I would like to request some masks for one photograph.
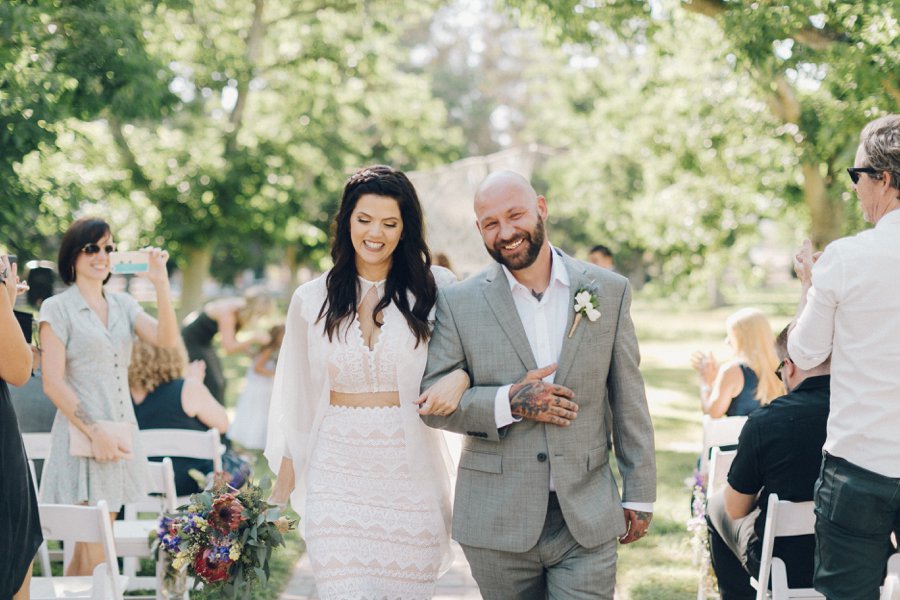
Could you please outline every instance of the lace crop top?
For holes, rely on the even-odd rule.
[[[354,317],[348,328],[344,328],[334,337],[333,348],[328,361],[328,368],[331,391],[345,393],[398,392],[397,361],[397,352],[407,332],[405,320],[391,303],[383,312],[383,324],[372,349],[367,346],[363,338],[358,316]],[[384,295],[384,281],[372,282],[359,277],[359,298],[363,298],[372,286],[376,286],[379,297]]]

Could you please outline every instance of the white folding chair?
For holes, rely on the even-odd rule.
[[[887,574],[881,591],[880,600],[900,600],[900,553],[895,553],[888,559]]]
[[[138,431],[146,456],[151,457],[190,458],[208,460],[212,460],[214,471],[219,472],[223,470],[222,455],[225,449],[220,440],[220,434],[215,427],[204,432],[179,429],[147,429]],[[176,501],[178,505],[188,503],[189,497],[179,497]]]
[[[102,544],[106,559],[94,569],[92,576],[80,577],[59,577],[45,576],[32,578],[30,586],[30,596],[32,600],[52,600],[64,598],[78,598],[100,600],[123,600],[123,592],[127,584],[127,578],[119,574],[115,548],[107,503],[101,499],[96,506],[46,504],[38,504],[44,540],[60,540],[66,547],[78,542]]]
[[[22,433],[22,437],[28,461],[28,466],[30,471],[36,495],[39,493],[39,483],[36,472],[35,460],[46,460],[49,456],[51,441],[51,434],[42,432],[40,433]],[[39,548],[38,555],[42,575],[50,575],[50,555],[48,549],[46,539]]]
[[[701,476],[706,476],[709,469],[709,460],[712,448],[717,447],[736,445],[741,431],[747,419],[746,416],[715,418],[704,415],[703,420],[703,449],[700,459],[699,469]]]
[[[823,598],[825,597],[811,588],[788,588],[786,565],[782,559],[773,556],[775,537],[782,537],[814,534],[815,518],[813,501],[801,502],[794,502],[779,500],[777,494],[771,494],[768,500],[766,520],[761,552],[759,579],[751,578],[751,585],[757,589],[757,600],[778,600],[800,598]],[[766,588],[771,574],[771,596]]]
[[[718,447],[713,447],[710,462],[707,487],[707,498],[721,490],[727,481],[727,474],[737,454],[737,450],[723,450]]]
[[[174,471],[171,459],[167,457],[161,462],[149,462],[149,467],[151,476],[148,487],[148,496],[143,500],[125,505],[124,520],[118,520],[113,523],[114,538],[119,557],[123,557],[123,570],[129,581],[128,591],[143,589],[156,589],[158,579],[154,576],[138,576],[139,558],[151,556],[150,534],[158,529],[160,516],[164,512],[171,512],[177,509]],[[150,519],[140,519],[141,513],[153,513]]]
[[[49,453],[51,444],[51,434],[48,432],[34,432],[30,433],[21,433],[28,458],[32,460],[43,460],[49,457]]]
[[[727,480],[727,474],[734,459],[737,453],[737,450],[724,450],[715,446],[711,448],[711,456],[709,462],[709,469],[706,490],[706,499],[722,489]],[[704,574],[710,568],[709,561],[705,559],[700,562],[700,574],[698,581],[697,600],[705,600],[707,596],[707,579]]]

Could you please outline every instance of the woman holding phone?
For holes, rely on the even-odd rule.
[[[73,223],[63,236],[58,259],[59,274],[68,289],[46,300],[40,310],[40,336],[42,345],[44,390],[58,409],[51,432],[52,440],[50,455],[45,465],[41,485],[41,502],[72,504],[93,504],[104,498],[116,515],[121,505],[143,498],[148,474],[146,457],[140,445],[128,384],[128,374],[133,336],[159,347],[173,347],[180,341],[177,321],[171,300],[166,265],[168,253],[158,248],[148,248],[149,269],[138,276],[148,279],[156,290],[158,320],[145,313],[136,300],[127,294],[110,292],[103,287],[110,277],[110,255],[116,248],[109,225],[100,218],[82,218]],[[77,544],[66,575],[89,575],[103,559],[102,546],[93,544]]]
[[[18,281],[16,267],[6,255],[0,255],[0,355],[0,464],[4,470],[0,487],[0,547],[0,597],[16,600],[28,600],[32,560],[42,540],[37,503],[21,436],[8,392],[7,382],[21,387],[31,377],[32,357],[31,349],[12,311],[18,293],[24,292],[24,288],[17,288]]]

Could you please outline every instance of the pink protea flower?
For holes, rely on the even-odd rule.
[[[207,519],[210,525],[216,530],[223,534],[227,534],[236,530],[242,521],[246,520],[246,517],[242,515],[243,506],[233,494],[227,493],[221,495],[213,502],[212,507]]]
[[[224,553],[217,549],[212,547],[206,547],[196,554],[193,562],[193,566],[196,572],[202,579],[208,583],[214,583],[228,579],[228,570],[232,563],[228,556],[227,549]]]

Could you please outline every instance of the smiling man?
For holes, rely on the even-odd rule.
[[[461,543],[484,599],[614,598],[617,541],[628,544],[646,535],[657,490],[653,432],[639,368],[639,351],[630,314],[630,288],[625,277],[569,257],[551,245],[546,236],[547,203],[520,174],[502,170],[485,178],[475,196],[476,224],[486,248],[497,264],[470,279],[440,291],[423,390],[456,368],[466,369],[473,383],[454,412],[446,416],[423,415],[429,426],[465,434],[454,506],[453,537]],[[615,452],[625,488],[621,499],[609,465],[608,428],[615,432]],[[590,305],[576,314],[575,295],[587,291]]]

